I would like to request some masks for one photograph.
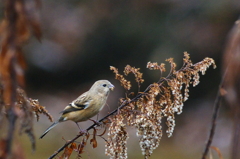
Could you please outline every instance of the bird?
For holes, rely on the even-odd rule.
[[[91,118],[96,115],[102,110],[106,103],[108,97],[111,89],[113,92],[114,86],[115,85],[111,84],[108,80],[97,80],[91,87],[88,91],[82,94],[77,98],[70,103],[65,108],[61,113],[61,115],[57,121],[56,121],[48,128],[46,130],[40,137],[40,139],[44,137],[50,130],[58,124],[62,122],[64,122],[70,120],[74,122],[78,125],[78,123],[83,121],[92,120],[89,118]]]

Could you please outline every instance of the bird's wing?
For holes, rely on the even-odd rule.
[[[65,107],[65,109],[59,113],[62,113],[62,115],[72,112],[80,110],[81,110],[83,109],[78,109],[74,107],[70,106],[66,106],[68,107]]]
[[[92,100],[92,99],[88,94],[88,92],[86,92],[84,93],[71,103],[68,105],[70,105],[75,108],[80,109],[86,109],[89,105]]]
[[[85,109],[89,106],[89,104],[92,100],[88,95],[87,97],[87,92],[84,93],[75,100],[69,104],[69,105],[65,107],[65,109],[61,112],[59,112],[63,114],[63,115],[68,113],[70,112],[77,111]]]

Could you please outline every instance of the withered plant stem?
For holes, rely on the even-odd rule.
[[[227,67],[222,77],[219,87],[218,91],[214,104],[212,119],[211,125],[210,132],[207,143],[202,156],[202,159],[207,159],[207,154],[208,156],[209,149],[212,143],[213,138],[215,133],[216,125],[217,118],[223,96],[220,92],[223,87],[223,85],[228,69],[228,67]]]

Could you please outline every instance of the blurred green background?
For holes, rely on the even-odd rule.
[[[43,0],[40,14],[43,37],[41,43],[32,37],[24,49],[28,65],[26,76],[27,82],[27,92],[29,97],[39,99],[41,105],[45,106],[56,120],[59,116],[59,112],[71,101],[87,90],[97,79],[109,79],[116,87],[109,98],[108,104],[100,114],[100,118],[118,106],[118,99],[124,96],[124,90],[114,78],[114,74],[109,70],[109,66],[116,66],[121,72],[127,64],[141,68],[145,81],[141,88],[142,92],[150,83],[157,81],[160,77],[159,72],[146,69],[147,61],[162,63],[168,58],[172,57],[180,68],[182,64],[183,52],[187,50],[194,64],[207,57],[211,57],[216,61],[217,69],[210,68],[205,76],[201,76],[199,86],[190,89],[190,98],[185,104],[182,115],[176,117],[176,125],[173,137],[169,138],[164,134],[159,148],[154,151],[151,159],[184,159],[201,158],[209,132],[212,110],[214,101],[221,76],[222,57],[229,32],[240,14],[240,1],[236,0],[146,0],[124,0],[120,1],[114,0]],[[33,153],[27,137],[23,135],[17,139],[20,145],[14,145],[23,148],[26,158],[42,159],[47,158],[66,142],[62,139],[72,139],[79,132],[76,124],[70,121],[58,125],[44,138],[37,141],[37,150]],[[225,159],[229,158],[232,132],[231,114],[228,108],[223,105],[217,123],[217,129],[212,145],[219,148]],[[129,128],[129,135],[128,150],[129,158],[143,158],[140,151],[134,128]],[[104,141],[99,137],[98,148],[93,149],[88,145],[82,158],[108,158],[104,153]],[[50,123],[45,116],[41,116],[40,121],[35,123],[34,129],[37,139]],[[86,128],[91,122],[80,123],[82,128]],[[214,158],[218,158],[216,152],[212,151]],[[133,79],[131,75],[129,79]],[[164,131],[165,126],[163,121]]]

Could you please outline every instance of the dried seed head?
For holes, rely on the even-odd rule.
[[[130,81],[128,81],[123,77],[124,76],[118,73],[118,69],[112,66],[110,66],[110,70],[114,70],[113,71],[115,74],[115,79],[119,80],[121,84],[126,90],[130,90],[131,86],[131,85]]]
[[[112,122],[109,127],[108,137],[108,141],[106,144],[105,154],[111,158],[113,159],[117,159],[121,158],[122,159],[126,159],[127,157],[127,139],[129,138],[127,133],[125,129],[125,125],[123,122],[124,119],[122,115],[121,114],[117,114],[119,115],[115,115],[112,119]]]
[[[176,124],[175,121],[175,114],[181,114],[183,109],[184,103],[189,98],[189,89],[190,85],[197,86],[200,78],[199,72],[205,75],[205,71],[212,65],[216,67],[213,59],[207,58],[200,62],[195,64],[191,62],[189,54],[184,52],[183,64],[182,69],[176,70],[176,64],[172,58],[167,59],[171,66],[171,70],[169,74],[166,78],[162,78],[156,83],[150,84],[144,92],[138,94],[138,96],[132,99],[128,97],[120,100],[121,106],[125,104],[125,107],[123,107],[119,110],[117,115],[112,118],[112,122],[109,128],[108,140],[110,144],[106,145],[106,154],[112,158],[126,158],[126,141],[128,137],[126,132],[123,118],[125,118],[129,126],[136,126],[136,134],[139,138],[139,144],[143,155],[147,158],[153,153],[153,150],[157,148],[160,142],[162,135],[162,129],[161,122],[163,117],[166,117],[166,122],[167,128],[166,132],[168,137],[172,136]],[[124,72],[125,76],[132,72],[135,76],[136,83],[143,83],[142,75],[137,68],[126,65]],[[160,70],[161,73],[165,71],[165,64],[158,65],[158,63],[147,62],[147,67],[151,70]],[[128,88],[124,81],[123,75],[119,75],[117,69],[112,67],[111,69],[116,74],[116,78],[121,82],[125,89]]]

